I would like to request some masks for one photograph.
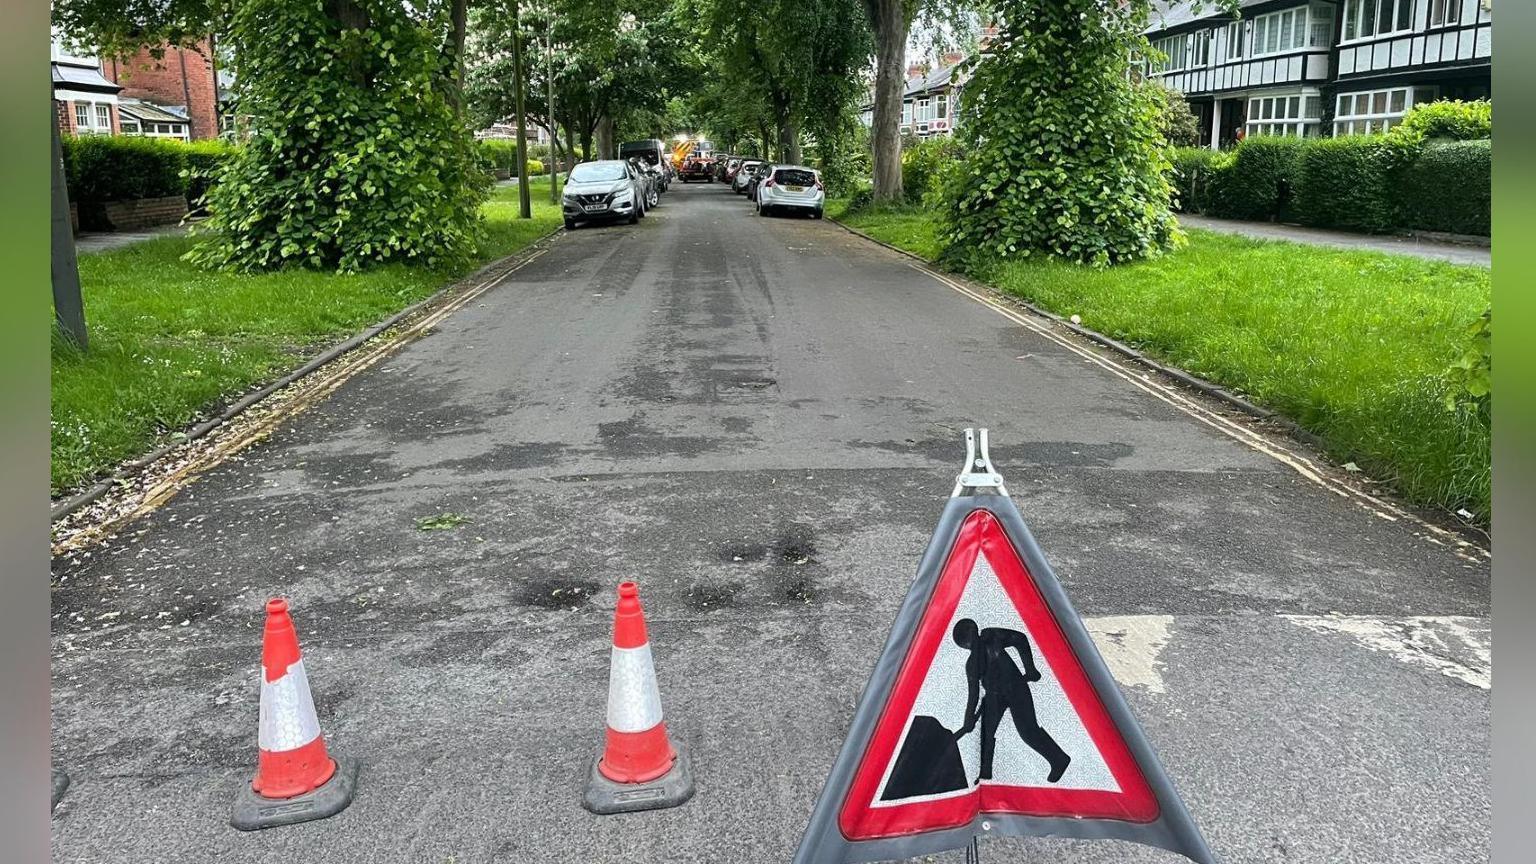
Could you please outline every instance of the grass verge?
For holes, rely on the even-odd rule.
[[[57,338],[52,353],[51,489],[55,496],[65,493],[166,440],[231,398],[276,378],[332,343],[428,296],[473,268],[428,268],[393,265],[353,275],[300,271],[247,275],[205,271],[180,259],[194,241],[184,237],[164,237],[111,251],[82,255],[79,263],[91,350],[84,354]],[[548,204],[547,182],[533,184],[533,220],[518,220],[517,187],[497,187],[485,206],[486,238],[476,265],[517,252],[560,225],[560,207]]]
[[[1152,356],[1246,395],[1250,400],[1290,417],[1323,440],[1330,455],[1391,483],[1415,503],[1472,513],[1478,524],[1487,525],[1490,511],[1490,433],[1486,419],[1472,410],[1447,410],[1445,373],[1466,348],[1465,330],[1490,304],[1491,274],[1487,268],[1190,230],[1188,247],[1159,259],[1100,270],[1042,260],[987,261],[968,275],[1064,316],[1079,315],[1084,326],[1136,346]],[[909,209],[850,211],[829,201],[828,214],[879,239],[932,261],[941,253],[934,213]]]

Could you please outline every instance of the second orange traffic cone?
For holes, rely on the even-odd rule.
[[[664,720],[644,615],[638,596],[638,586],[630,580],[619,584],[611,660],[604,753],[593,764],[583,803],[592,812],[604,814],[673,807],[686,802],[695,791],[691,771],[686,755],[672,743]]]
[[[357,764],[351,760],[331,758],[320,730],[296,634],[286,600],[277,597],[266,604],[258,730],[259,756],[256,776],[237,798],[231,822],[237,829],[250,830],[326,818],[346,808],[353,799]]]

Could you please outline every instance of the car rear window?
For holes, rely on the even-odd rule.
[[[775,181],[781,185],[794,186],[810,186],[815,184],[816,180],[814,172],[801,169],[781,169],[775,173]]]

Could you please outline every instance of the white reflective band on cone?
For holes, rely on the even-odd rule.
[[[290,665],[285,675],[273,682],[263,680],[260,697],[259,720],[259,745],[262,750],[276,752],[298,749],[321,735],[319,725],[302,659]]]
[[[638,648],[612,648],[610,683],[607,710],[607,726],[617,732],[640,732],[648,730],[661,723],[663,717],[649,643]]]

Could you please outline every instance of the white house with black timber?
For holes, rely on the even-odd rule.
[[[1439,99],[1473,99],[1490,97],[1492,0],[1241,0],[1238,19],[1208,0],[1202,4],[1177,2],[1155,11],[1146,35],[1156,51],[1147,64],[1148,77],[1184,94],[1200,119],[1203,140],[1213,147],[1225,146],[1246,135],[1316,136],[1378,133],[1392,127],[1414,104]]]

